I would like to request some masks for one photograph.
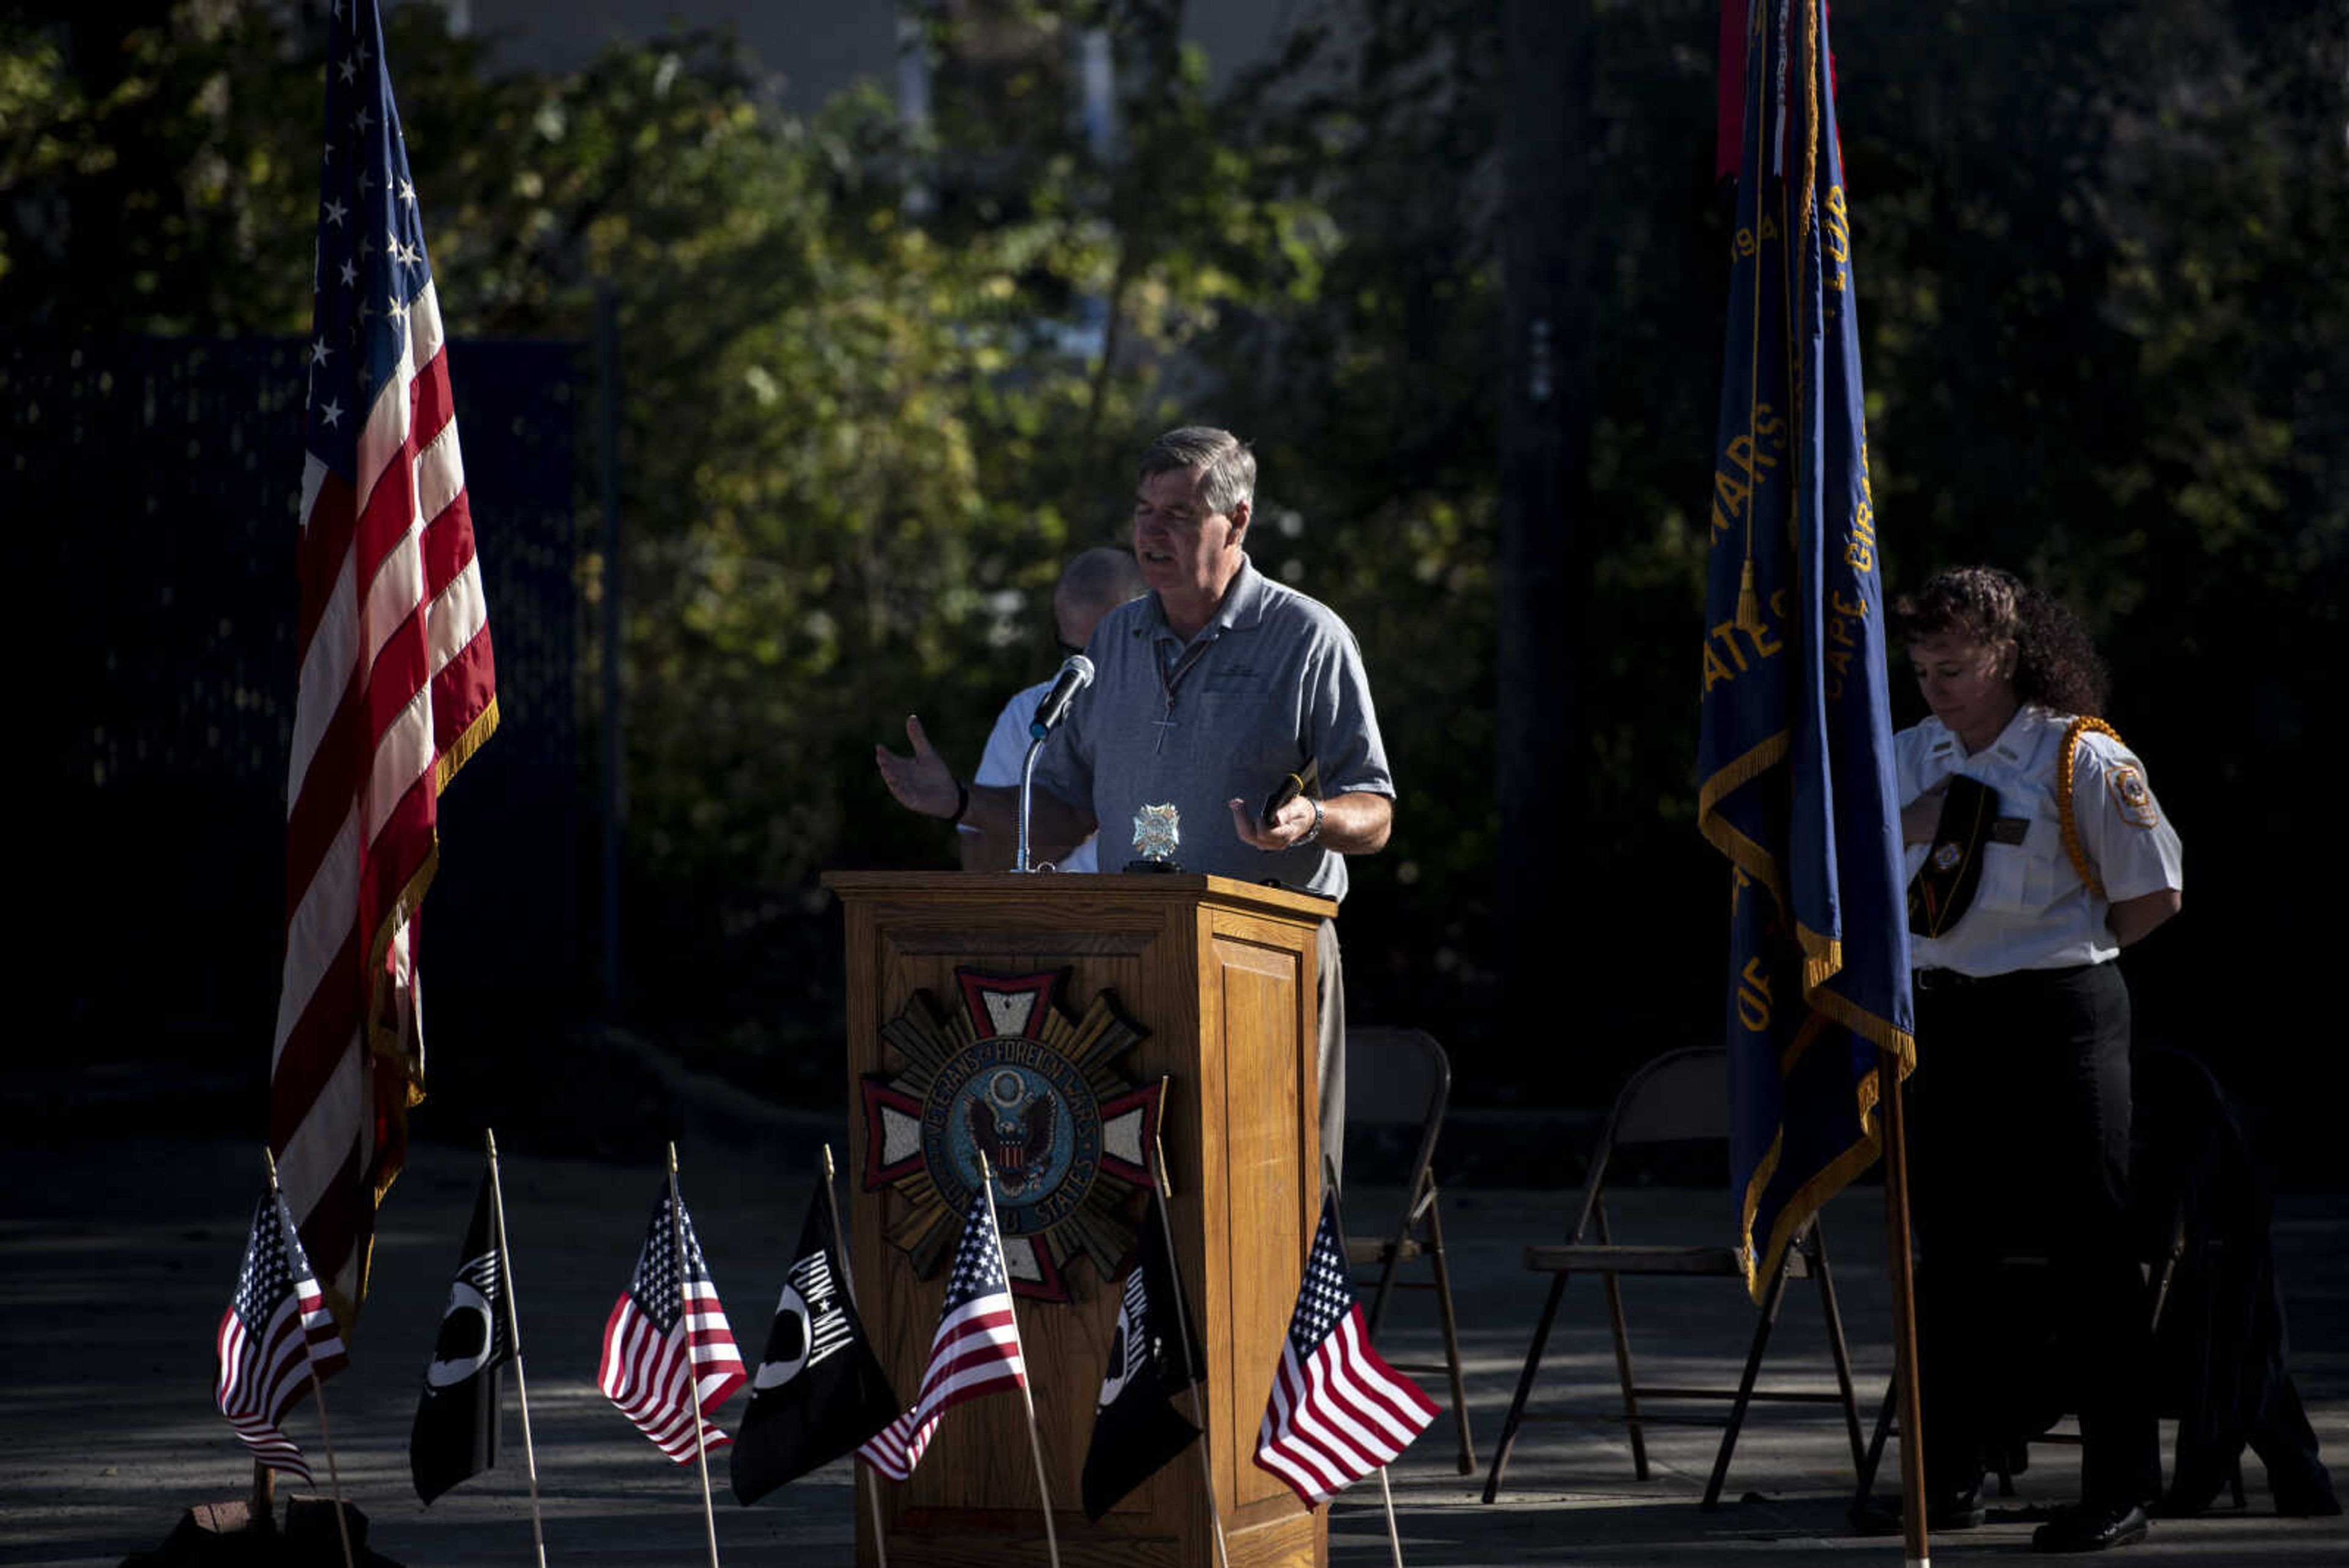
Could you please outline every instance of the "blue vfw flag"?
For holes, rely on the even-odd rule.
[[[1742,149],[1709,556],[1700,742],[1700,828],[1733,863],[1727,1020],[1733,1116],[1733,1175],[1749,1285],[1757,1296],[1795,1233],[1878,1154],[1878,1051],[1892,1053],[1904,1077],[1915,1062],[1898,812],[1891,760],[1883,599],[1868,468],[1850,239],[1835,116],[1825,0],[1754,0],[1747,11]]]

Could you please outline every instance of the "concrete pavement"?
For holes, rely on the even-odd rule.
[[[261,1162],[257,1147],[213,1139],[56,1137],[32,1127],[0,1153],[0,1334],[9,1372],[0,1389],[0,1565],[105,1568],[161,1542],[187,1506],[243,1494],[252,1467],[212,1407],[211,1335],[233,1282]],[[1651,1480],[1638,1482],[1619,1426],[1542,1423],[1521,1438],[1500,1504],[1478,1501],[1484,1475],[1458,1475],[1447,1416],[1392,1470],[1406,1563],[1426,1568],[1555,1564],[1898,1563],[1900,1542],[1856,1536],[1845,1517],[1853,1478],[1840,1420],[1826,1407],[1759,1407],[1748,1421],[1718,1511],[1698,1507],[1718,1437],[1710,1425],[1651,1428]],[[631,1267],[657,1168],[539,1156],[502,1134],[509,1219],[551,1562],[691,1565],[707,1562],[696,1472],[670,1466],[601,1397],[593,1382],[603,1320]],[[422,1143],[385,1209],[375,1295],[353,1344],[353,1366],[326,1390],[344,1492],[370,1516],[373,1549],[401,1564],[526,1564],[533,1557],[520,1431],[509,1396],[503,1461],[427,1509],[415,1501],[406,1465],[408,1427],[481,1165],[474,1150]],[[730,1119],[723,1134],[681,1142],[684,1191],[738,1334],[754,1350],[800,1217],[817,1142],[837,1127],[779,1113]],[[1526,1241],[1558,1239],[1573,1192],[1454,1187],[1446,1198],[1479,1462],[1488,1460],[1543,1286],[1518,1265]],[[2291,1364],[2331,1463],[2349,1455],[2349,1194],[2285,1197],[2274,1231],[2293,1342]],[[1733,1382],[1752,1319],[1733,1286],[1633,1280],[1625,1286],[1644,1380]],[[826,1568],[852,1562],[849,1468],[836,1463],[747,1510],[730,1501],[721,1462],[713,1480],[722,1558]],[[2248,1459],[2249,1509],[2157,1525],[2128,1562],[2305,1565],[2349,1563],[2349,1523],[2275,1517],[2258,1463]],[[1826,1219],[1864,1407],[1881,1397],[1890,1364],[1879,1194],[1865,1187],[1838,1197]],[[2037,1511],[2072,1495],[2077,1449],[2038,1446],[2013,1499],[1993,1499],[1989,1526],[1934,1539],[1939,1562],[2023,1554]],[[1615,1376],[1596,1284],[1574,1284],[1541,1387],[1545,1404],[1588,1413],[1608,1408]],[[1660,1187],[1620,1193],[1618,1236],[1651,1226],[1718,1240],[1730,1221],[1720,1190]],[[1798,1284],[1781,1318],[1767,1376],[1831,1388],[1816,1301]],[[1331,1562],[1363,1568],[1389,1561],[1375,1484],[1362,1483],[1333,1505]],[[1417,1296],[1399,1301],[1387,1349],[1401,1360],[1434,1355],[1433,1318]],[[325,1480],[316,1419],[305,1410],[289,1426]],[[1351,1196],[1357,1217],[1379,1206],[1367,1189]]]

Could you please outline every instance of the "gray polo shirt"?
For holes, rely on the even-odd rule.
[[[1394,792],[1358,645],[1344,622],[1319,602],[1263,577],[1246,558],[1216,618],[1185,645],[1172,632],[1154,593],[1120,606],[1099,622],[1087,649],[1097,674],[1039,757],[1035,783],[1066,803],[1090,807],[1101,829],[1100,867],[1114,873],[1132,858],[1133,819],[1142,806],[1172,803],[1178,808],[1181,841],[1174,856],[1184,870],[1255,881],[1275,878],[1288,887],[1341,899],[1349,886],[1345,857],[1317,844],[1278,853],[1263,852],[1237,838],[1226,802],[1238,796],[1256,809],[1286,775],[1318,757],[1323,797],[1363,791],[1392,798]]]

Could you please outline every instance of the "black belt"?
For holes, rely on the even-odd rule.
[[[1912,970],[1912,982],[1917,991],[1950,991],[2002,986],[2046,984],[2076,975],[2099,966],[2088,964],[2014,971],[1986,976],[1974,976],[1941,967],[1922,967]]]

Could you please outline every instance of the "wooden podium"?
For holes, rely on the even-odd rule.
[[[874,1183],[875,1170],[907,1168],[905,1112],[875,1141],[872,1084],[907,1073],[905,1019],[953,1009],[965,992],[957,971],[1004,977],[1067,971],[1059,1007],[1083,1017],[1105,991],[1143,1035],[1113,1063],[1119,1078],[1147,1086],[1166,1079],[1159,1126],[1174,1194],[1168,1208],[1186,1297],[1206,1359],[1203,1395],[1215,1497],[1234,1568],[1327,1563],[1326,1511],[1305,1510],[1287,1486],[1252,1462],[1257,1435],[1319,1212],[1317,928],[1337,907],[1317,897],[1199,875],[874,873],[826,875],[843,905],[852,1136],[848,1178],[854,1272],[862,1314],[901,1400],[916,1393],[944,1295],[946,1265],[920,1279],[903,1241],[922,1203],[945,1212],[926,1179]],[[1080,1252],[1059,1272],[1069,1300],[1017,1303],[1063,1563],[1214,1568],[1217,1556],[1196,1444],[1095,1524],[1083,1515],[1079,1484],[1118,1312],[1119,1281]],[[1004,1392],[951,1408],[909,1482],[861,1475],[858,1488],[879,1486],[890,1568],[1047,1563],[1040,1503],[1020,1399]],[[858,1563],[877,1563],[870,1504],[858,1500]]]

